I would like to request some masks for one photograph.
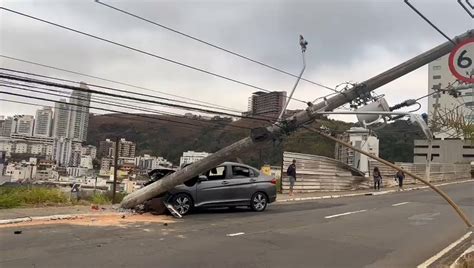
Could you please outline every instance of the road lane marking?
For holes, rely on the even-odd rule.
[[[338,214],[327,216],[323,217],[327,219],[338,217],[352,214],[359,213],[367,211],[368,210],[359,210],[357,211],[348,212],[344,213]]]
[[[227,234],[226,236],[231,237],[236,236],[243,235],[246,233],[242,232],[238,232],[238,233]]]
[[[452,249],[459,244],[469,237],[473,232],[471,231],[467,233],[459,239],[451,244],[447,247],[442,250],[435,255],[430,258],[423,263],[417,266],[417,268],[424,268],[428,267],[443,256]]]
[[[400,202],[402,203],[397,203],[392,205],[393,207],[398,206],[404,205],[409,203],[411,202]]]

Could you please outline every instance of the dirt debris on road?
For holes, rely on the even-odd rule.
[[[147,213],[143,214],[133,214],[121,217],[125,215],[94,215],[94,217],[80,216],[76,218],[70,219],[48,220],[39,220],[24,222],[10,224],[0,225],[0,228],[6,228],[42,225],[49,225],[64,224],[86,226],[115,226],[126,227],[129,225],[139,223],[151,224],[155,223],[162,224],[167,224],[175,222],[172,217],[164,215],[154,215]]]

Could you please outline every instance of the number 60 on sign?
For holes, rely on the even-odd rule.
[[[452,51],[449,56],[449,68],[452,74],[458,79],[464,82],[469,83],[474,83],[474,38],[470,38],[458,44]]]

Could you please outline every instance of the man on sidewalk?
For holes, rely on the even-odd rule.
[[[287,175],[289,178],[290,186],[290,190],[289,195],[292,196],[293,196],[293,191],[294,185],[296,181],[296,160],[293,160],[291,165],[288,167],[287,171]]]

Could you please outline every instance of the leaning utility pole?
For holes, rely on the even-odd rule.
[[[450,42],[446,42],[399,65],[357,85],[348,90],[317,104],[308,103],[309,105],[305,111],[300,112],[281,122],[275,124],[266,128],[259,128],[252,130],[250,137],[245,138],[231,145],[220,150],[215,153],[164,178],[125,197],[120,206],[126,208],[132,208],[160,194],[165,192],[182,183],[209,170],[214,167],[246,151],[255,150],[266,144],[280,139],[285,135],[287,135],[304,125],[313,122],[319,116],[318,112],[323,111],[330,111],[369,93],[375,89],[388,83],[422,66],[447,54],[454,48],[454,44]],[[457,44],[470,37],[474,36],[474,31],[472,30],[454,39]]]

